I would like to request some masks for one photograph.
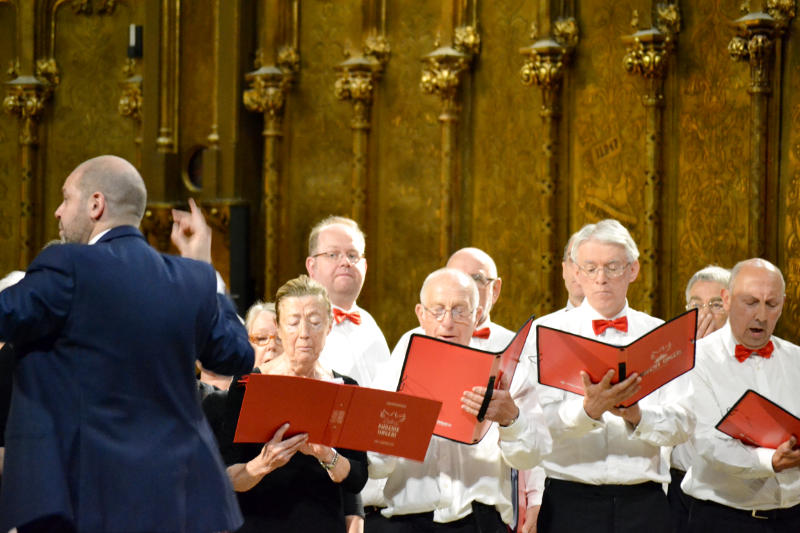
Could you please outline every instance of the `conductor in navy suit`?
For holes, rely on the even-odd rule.
[[[6,434],[6,449],[0,505],[0,532],[16,526],[21,533],[30,531],[129,532],[212,532],[238,529],[242,519],[212,433],[199,405],[194,369],[195,359],[214,372],[226,374],[247,373],[253,368],[253,353],[245,330],[228,299],[217,292],[216,274],[210,263],[210,230],[196,206],[190,201],[191,213],[176,211],[172,237],[184,257],[164,255],[151,248],[138,228],[146,205],[146,186],[132,164],[115,156],[99,156],[78,166],[64,181],[62,203],[55,212],[63,244],[45,248],[31,264],[21,282],[0,293],[0,340],[12,343],[18,357]]]

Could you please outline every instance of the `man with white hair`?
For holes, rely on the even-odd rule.
[[[539,533],[560,533],[570,531],[667,533],[670,528],[669,507],[661,485],[670,481],[667,449],[688,439],[695,425],[692,414],[679,403],[690,391],[685,381],[677,380],[627,408],[617,407],[638,391],[641,379],[636,372],[617,384],[611,384],[616,372],[611,368],[598,383],[592,383],[587,374],[583,373],[584,396],[545,386],[539,387],[539,397],[553,440],[553,451],[541,461],[547,475],[538,525]],[[604,220],[584,226],[575,236],[571,251],[575,274],[585,296],[580,306],[566,313],[557,313],[544,325],[610,344],[627,345],[663,322],[629,307],[626,298],[628,286],[637,278],[639,271],[638,250],[628,231],[617,220]]]
[[[511,498],[511,468],[525,469],[537,464],[542,454],[550,450],[551,441],[543,422],[533,387],[534,380],[523,361],[518,367],[509,391],[498,390],[493,393],[486,412],[486,419],[496,422],[479,443],[468,445],[433,436],[423,462],[370,453],[370,477],[387,478],[384,492],[386,508],[367,516],[367,532],[396,533],[407,531],[507,532],[506,525],[514,520]],[[425,334],[450,342],[465,345],[470,344],[477,320],[481,312],[477,287],[471,277],[456,269],[444,268],[434,272],[425,279],[415,313]],[[376,386],[388,390],[396,390],[403,363],[402,355],[397,361],[393,358],[376,381]],[[462,395],[462,408],[468,413],[477,416],[486,388],[477,386]]]
[[[728,321],[722,328],[698,341],[696,366],[691,374],[694,386],[693,407],[697,414],[697,429],[693,441],[696,451],[681,487],[691,498],[688,531],[707,533],[749,532],[792,533],[800,532],[800,450],[796,434],[774,449],[748,445],[715,429],[716,424],[748,389],[752,389],[795,415],[800,415],[800,396],[796,393],[800,378],[800,347],[773,335],[785,301],[785,283],[780,270],[766,260],[755,258],[740,262],[732,268],[729,286],[722,293],[723,304],[728,314]]]

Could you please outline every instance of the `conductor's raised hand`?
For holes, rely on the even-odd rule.
[[[211,231],[201,211],[194,200],[189,198],[189,211],[173,209],[172,214],[174,221],[171,234],[171,239],[182,256],[211,263]]]
[[[607,410],[622,417],[621,411],[613,412],[614,409],[639,391],[641,380],[638,373],[634,373],[622,382],[612,385],[611,381],[616,373],[613,369],[610,369],[597,384],[593,384],[587,372],[581,372],[584,389],[584,397],[583,406],[587,415],[598,421]],[[635,418],[635,413],[631,411],[632,418]],[[635,411],[639,411],[637,406]]]

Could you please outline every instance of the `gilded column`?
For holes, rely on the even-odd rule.
[[[473,59],[480,49],[480,38],[474,25],[456,27],[454,34],[454,46],[442,46],[425,56],[421,84],[422,92],[439,96],[441,106],[438,119],[441,124],[440,165],[440,199],[439,214],[440,218],[439,253],[440,261],[444,262],[456,246],[455,237],[458,233],[459,219],[455,204],[460,195],[461,187],[458,162],[457,131],[460,109],[458,98],[462,73],[468,69]]]
[[[243,92],[244,104],[248,111],[262,113],[264,122],[262,133],[264,138],[261,203],[263,235],[263,287],[261,291],[265,298],[272,299],[278,286],[280,206],[281,202],[280,193],[281,179],[280,142],[283,136],[283,118],[286,99],[299,68],[300,60],[298,51],[299,35],[299,0],[263,0],[261,6],[265,23],[260,32],[262,47],[257,54],[256,64],[257,70],[247,73],[244,78],[250,87]]]
[[[2,103],[5,111],[18,117],[20,126],[19,143],[19,157],[21,173],[20,187],[21,217],[19,225],[20,249],[18,259],[18,269],[25,270],[38,252],[36,229],[41,207],[38,203],[39,194],[36,176],[36,152],[39,144],[38,125],[43,111],[52,91],[50,85],[30,76],[20,76],[7,83],[7,94]]]
[[[536,40],[536,30],[532,33],[533,44],[519,50],[526,57],[520,73],[523,84],[530,86],[537,86],[541,89],[542,103],[540,114],[545,127],[545,140],[543,145],[544,167],[539,184],[543,220],[540,227],[539,260],[542,292],[544,299],[540,308],[549,309],[555,307],[553,296],[564,292],[562,279],[554,257],[558,257],[558,252],[566,241],[566,231],[562,236],[556,232],[558,210],[561,205],[558,194],[561,170],[559,165],[560,157],[560,125],[562,114],[561,97],[564,75],[572,53],[579,39],[577,25],[573,17],[559,18],[550,24],[550,13],[546,9],[539,19],[545,21],[544,28],[553,28],[542,39]]]
[[[736,33],[728,45],[728,50],[733,60],[748,61],[750,68],[750,82],[748,89],[751,99],[750,111],[751,132],[748,195],[750,200],[749,211],[748,239],[750,244],[750,255],[764,257],[774,262],[778,260],[778,178],[776,172],[771,172],[769,160],[770,140],[769,103],[773,90],[772,73],[774,69],[776,55],[780,48],[780,41],[795,13],[795,0],[766,0],[766,12],[751,12],[731,23]]]
[[[278,152],[280,140],[283,136],[282,123],[286,95],[290,85],[289,79],[284,71],[270,64],[244,76],[249,86],[243,96],[245,106],[249,111],[262,113],[264,117],[264,126],[262,132],[264,138],[262,211],[264,215],[263,225],[264,233],[264,268],[266,277],[264,287],[264,294],[268,297],[273,295],[277,289],[278,265],[279,191],[280,164]]]
[[[665,248],[664,234],[661,215],[665,210],[663,189],[663,135],[664,85],[669,57],[675,46],[675,39],[680,27],[680,13],[676,4],[657,4],[654,13],[655,25],[648,29],[640,30],[622,39],[628,46],[622,65],[628,72],[642,76],[646,82],[641,101],[645,108],[645,165],[643,235],[640,257],[642,276],[648,286],[645,305],[647,312],[659,314],[662,310],[656,309],[659,279],[669,278],[668,265],[660,260],[658,250]]]
[[[143,104],[142,89],[142,76],[137,73],[137,60],[132,58],[127,61],[123,70],[126,79],[119,84],[121,91],[121,95],[118,104],[118,111],[121,116],[129,118],[133,121],[135,134],[134,141],[136,149],[136,166],[141,169],[142,161],[142,108]]]

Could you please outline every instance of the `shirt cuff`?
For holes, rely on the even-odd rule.
[[[560,409],[560,415],[566,426],[578,430],[583,430],[587,432],[605,425],[603,420],[596,420],[590,417],[586,412],[583,406],[583,397],[579,398],[572,398],[564,402]]]
[[[772,458],[774,454],[775,450],[772,449],[760,447],[756,449],[756,454],[758,458],[759,463],[764,471],[770,472],[774,475],[777,475],[773,468],[772,462]]]
[[[227,291],[226,285],[220,273],[219,272],[215,270],[217,287],[216,285],[216,293],[224,295],[228,292]]]
[[[519,415],[512,423],[507,426],[503,426],[498,423],[499,437],[501,441],[512,441],[516,440],[525,433],[525,429],[528,425],[528,419],[520,408]]]

